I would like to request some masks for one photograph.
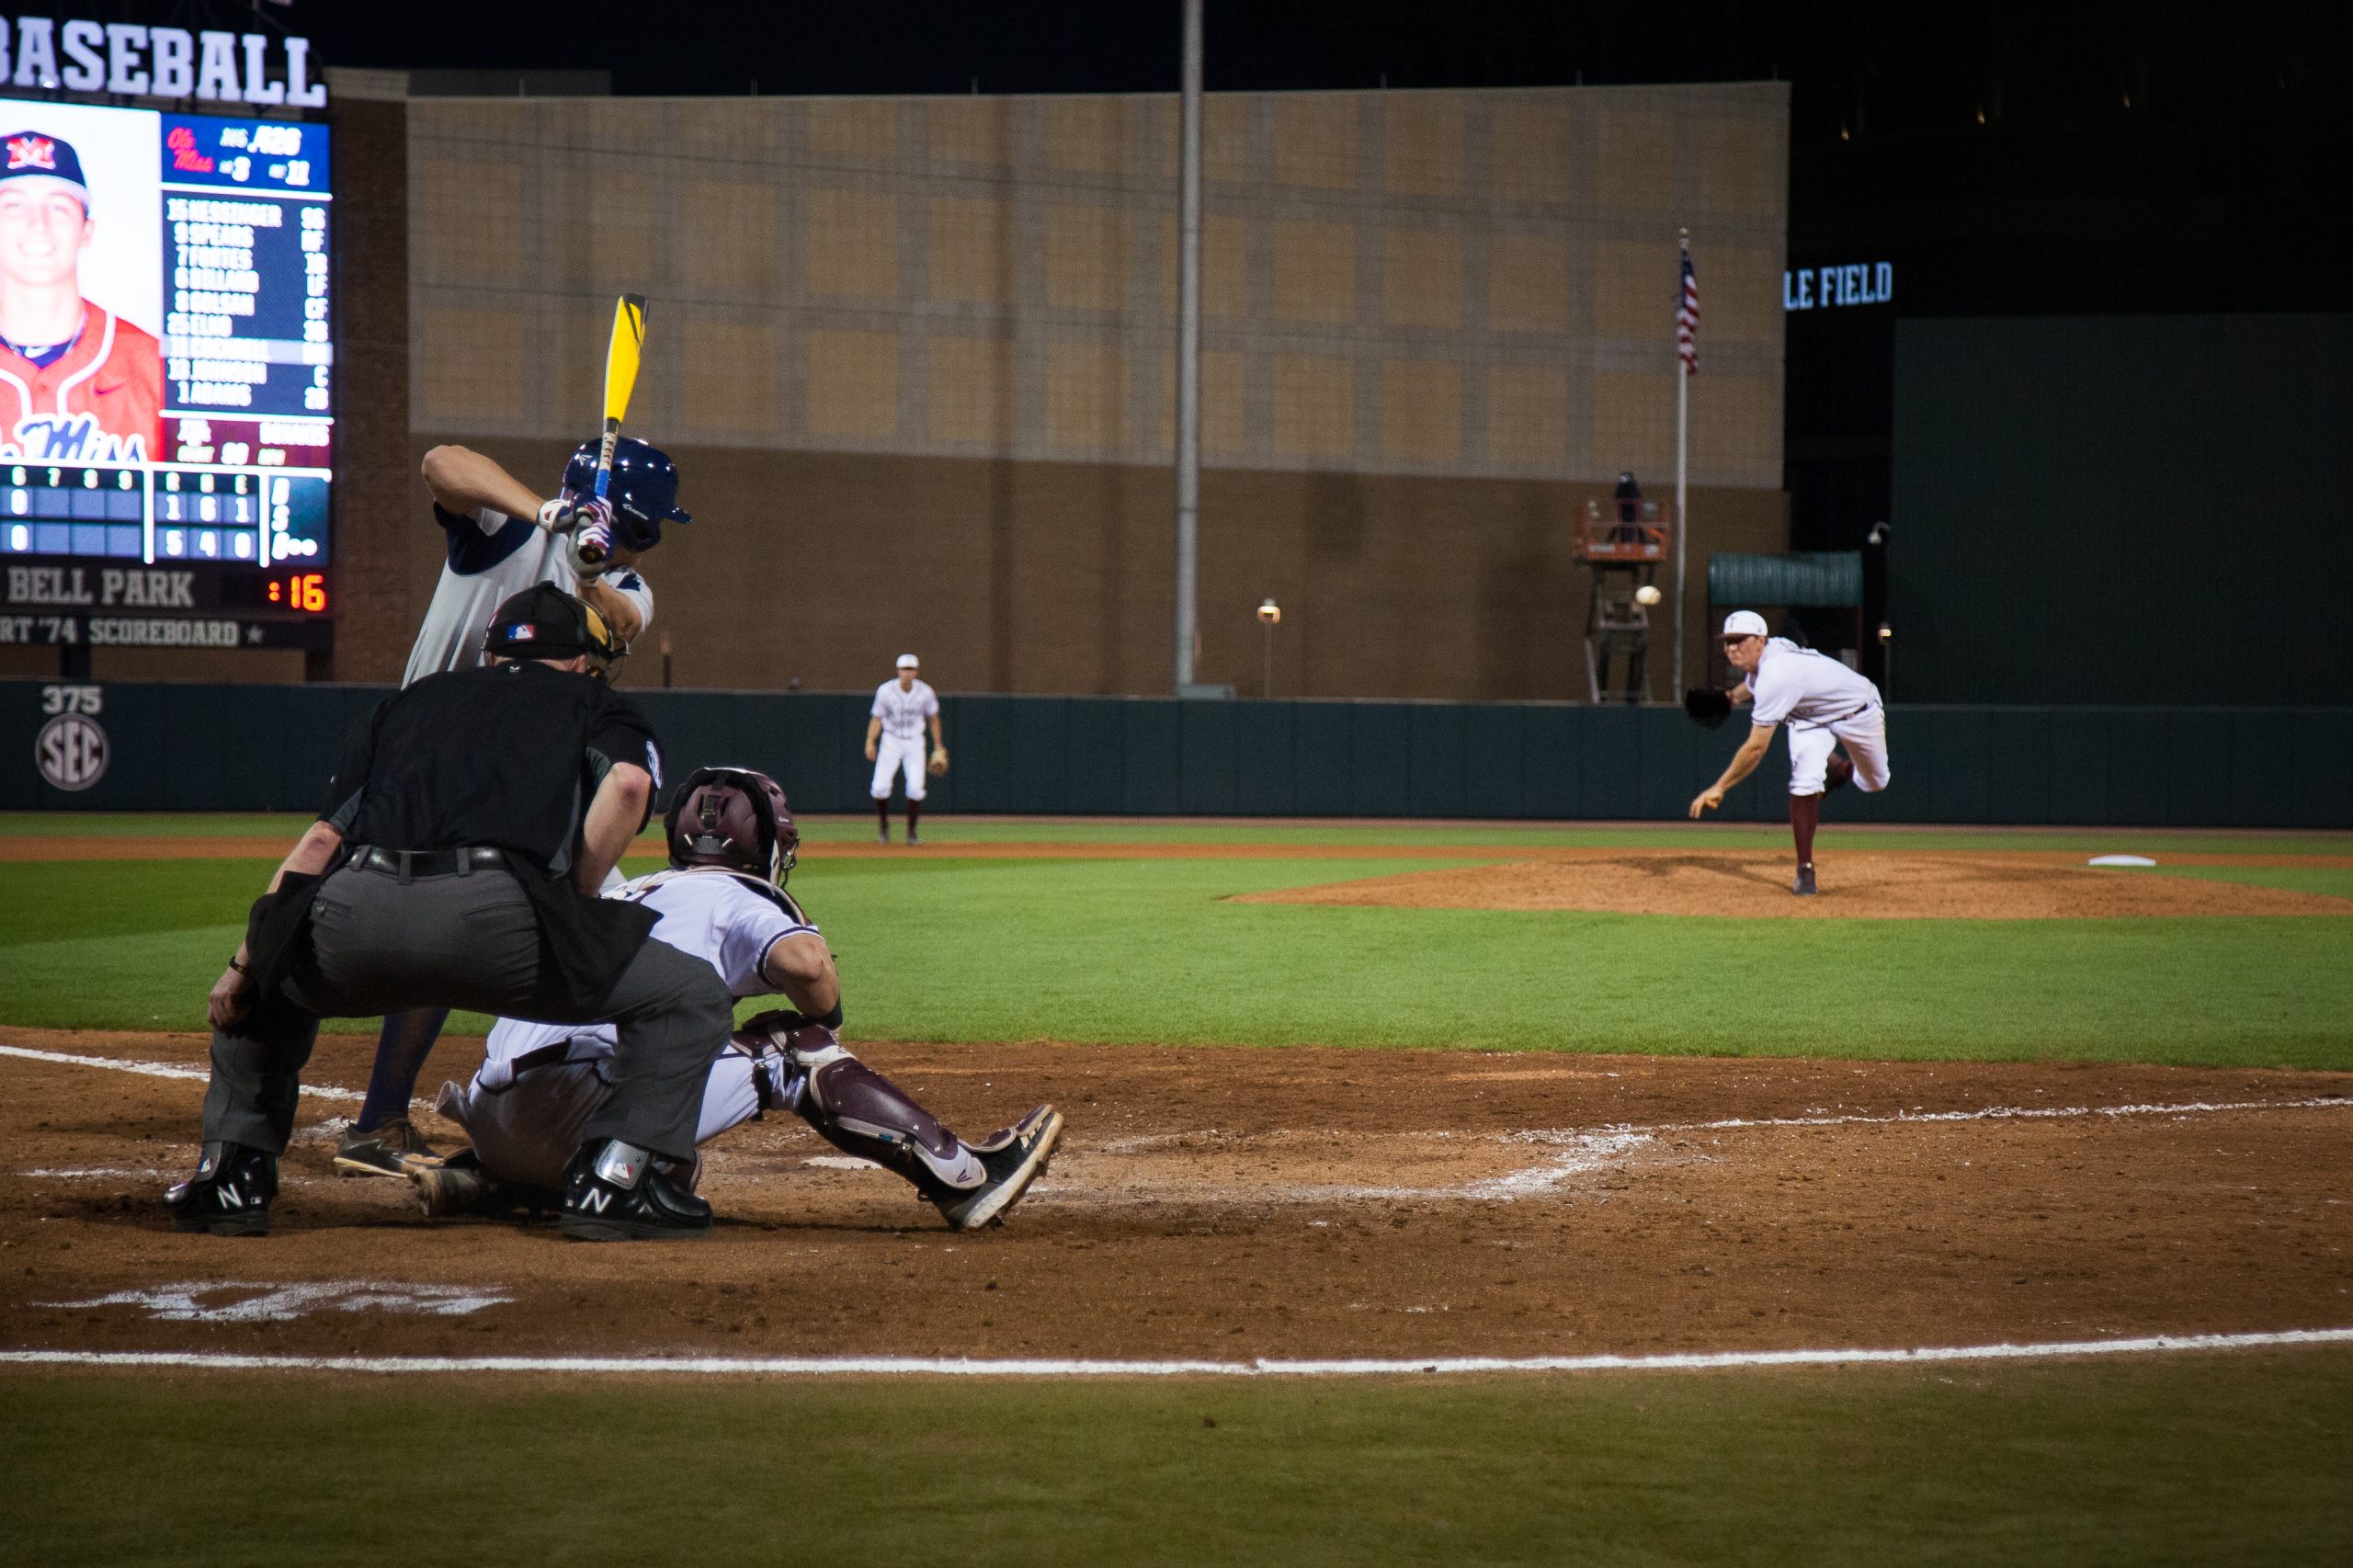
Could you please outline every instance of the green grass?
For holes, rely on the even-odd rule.
[[[926,823],[924,835],[934,850],[967,844],[1064,843],[1302,846],[1341,849],[1350,846],[1522,847],[1689,846],[1696,841],[1716,849],[1786,846],[1788,829],[1778,824],[1547,824],[1518,822],[1447,825],[1324,824],[1248,820],[1149,822],[1064,818],[978,821],[948,816]],[[2353,834],[2191,832],[2163,829],[1949,830],[1910,828],[1847,828],[1853,846],[1893,849],[2062,850],[2079,852],[2353,854]],[[116,836],[261,836],[283,838],[290,847],[310,819],[299,814],[31,812],[0,812],[0,836],[62,835]],[[864,843],[873,836],[872,818],[862,815],[801,818],[804,837],[813,843]]]
[[[2353,1356],[2313,1352],[1989,1369],[1873,1369],[1341,1384],[1298,1382],[556,1384],[534,1381],[17,1376],[3,1384],[1,1560],[60,1568],[110,1564],[670,1562],[722,1565],[952,1561],[973,1567],[1110,1563],[2139,1564],[2341,1562],[2353,1525]]]
[[[928,855],[810,861],[792,881],[839,951],[853,1039],[1367,1045],[1911,1059],[2080,1060],[2353,1068],[2353,921],[2330,916],[2072,921],[1791,921],[1241,904],[1227,896],[1449,864],[1362,859],[983,860]],[[0,864],[0,1021],[46,1027],[191,1028],[269,866],[257,860]],[[2353,872],[2297,869],[2195,873],[2329,892],[2353,892]]]

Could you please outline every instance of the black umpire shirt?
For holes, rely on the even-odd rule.
[[[490,846],[520,857],[552,878],[569,875],[588,802],[614,763],[644,767],[659,790],[663,775],[655,735],[637,704],[602,681],[526,660],[426,676],[387,699],[350,733],[319,815],[352,844],[390,849],[433,850]]]
[[[643,767],[659,793],[663,778],[658,742],[638,705],[600,680],[528,660],[428,676],[385,699],[349,733],[319,815],[353,848],[427,851],[482,846],[502,849],[538,913],[562,990],[575,1000],[591,1000],[608,989],[645,940],[657,915],[639,904],[582,896],[571,883],[587,806],[613,765]],[[255,905],[248,941],[254,974],[267,984],[297,949],[320,879],[292,877]]]

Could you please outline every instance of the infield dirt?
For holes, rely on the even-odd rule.
[[[723,1218],[712,1239],[689,1244],[578,1246],[541,1225],[423,1220],[402,1182],[334,1176],[327,1162],[349,1100],[306,1099],[270,1238],[232,1241],[172,1233],[157,1199],[194,1162],[200,1082],[0,1056],[0,1340],[9,1347],[439,1354],[663,1353],[1162,1357],[1504,1355],[1955,1343],[2334,1326],[2353,1321],[2353,1074],[2038,1066],[1024,1045],[859,1047],[960,1128],[986,1129],[1046,1098],[1068,1112],[1070,1133],[1049,1176],[1002,1230],[954,1235],[889,1175],[849,1168],[795,1119],[769,1118],[710,1145],[704,1187]],[[201,1037],[0,1029],[0,1043],[79,1057],[203,1066]],[[358,1088],[373,1042],[328,1037],[308,1082]],[[450,1316],[398,1304],[426,1286],[495,1301]],[[277,1318],[256,1307],[272,1284],[379,1287],[312,1291]],[[479,1059],[479,1041],[447,1040],[434,1067],[460,1077]],[[456,1130],[422,1119],[446,1146]]]
[[[1819,894],[1809,898],[1791,897],[1792,859],[1785,854],[1603,850],[1415,872],[1243,895],[1238,902],[1324,905],[1875,919],[2081,919],[2131,916],[2353,915],[2353,899],[2250,884],[2161,875],[2146,869],[2089,869],[2079,853],[1856,851],[1819,855]],[[2264,860],[2311,866],[2313,858],[2185,855],[2175,864],[2244,866]]]

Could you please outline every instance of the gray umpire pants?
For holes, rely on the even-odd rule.
[[[728,1043],[733,1001],[712,966],[650,937],[602,996],[569,995],[544,950],[534,908],[512,873],[490,868],[404,881],[389,873],[347,866],[324,881],[311,913],[311,955],[290,962],[279,984],[233,1028],[214,1033],[203,1138],[281,1153],[290,1137],[300,1085],[322,1017],[370,1016],[429,1005],[554,1023],[616,1022],[619,1046],[608,1066],[614,1094],[585,1124],[583,1139],[618,1139],[673,1159],[691,1161],[709,1064]]]

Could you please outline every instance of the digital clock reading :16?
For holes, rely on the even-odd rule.
[[[267,583],[267,597],[271,604],[284,604],[287,608],[311,612],[324,611],[328,603],[324,574],[313,573],[292,575],[281,581],[273,578]]]

